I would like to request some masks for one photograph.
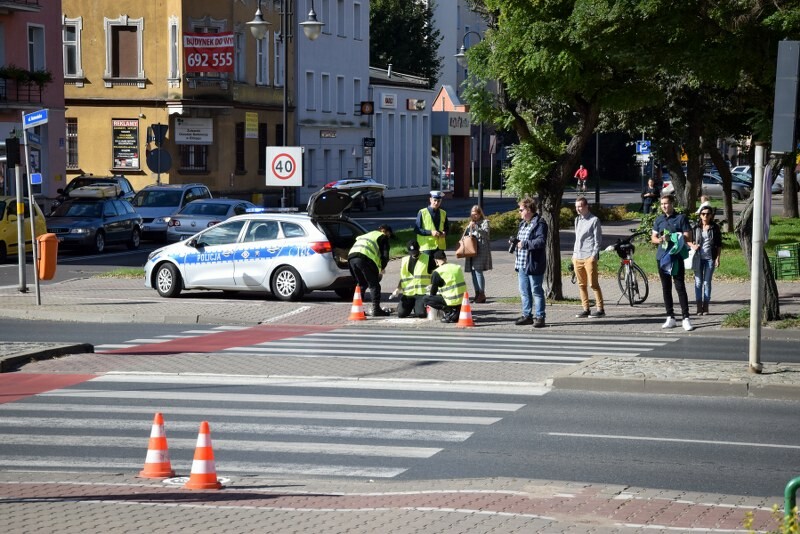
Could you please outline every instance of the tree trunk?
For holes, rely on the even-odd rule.
[[[783,216],[787,218],[797,218],[800,216],[798,212],[798,188],[795,169],[795,165],[788,165],[784,167],[784,190],[782,195],[783,197]]]
[[[725,230],[729,232],[734,228],[733,208],[732,199],[732,176],[729,168],[715,144],[711,143],[707,143],[705,147],[712,160],[719,172],[723,182],[725,221]]]
[[[763,319],[769,321],[780,319],[780,313],[778,289],[773,275],[765,248],[762,252],[761,271],[761,286],[759,290],[763,296]],[[749,270],[752,264],[752,242],[753,220],[753,207],[754,199],[752,195],[734,228]]]

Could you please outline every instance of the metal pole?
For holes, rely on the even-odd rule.
[[[288,110],[288,46],[287,23],[287,4],[290,0],[281,0],[281,31],[283,46],[283,65],[284,69],[283,76],[283,103],[282,118],[283,122],[282,135],[282,142],[284,147],[288,146]],[[281,208],[286,208],[286,187],[282,187],[281,202]]]
[[[41,305],[41,299],[40,286],[38,272],[38,250],[36,238],[35,223],[35,212],[32,186],[30,181],[31,177],[31,171],[27,130],[23,130],[25,159],[26,163],[28,192],[28,198],[30,218],[33,263],[34,281],[37,305]],[[22,252],[22,258],[24,264],[25,252],[25,241],[18,241],[18,247]]]
[[[600,202],[600,188],[599,161],[599,130],[596,134],[596,143],[595,166],[595,184],[596,182],[595,191],[595,204],[599,206]]]
[[[750,317],[749,348],[749,372],[760,374],[762,370],[762,365],[760,360],[761,334],[760,330],[762,310],[762,276],[761,272],[762,264],[764,232],[764,203],[763,199],[764,183],[764,164],[766,147],[764,143],[756,143],[754,186],[753,196],[754,200],[752,234]]]
[[[481,209],[483,209],[484,202],[483,201],[483,195],[484,191],[482,179],[482,142],[483,126],[480,122],[479,129],[479,135],[478,158],[478,170],[479,174],[478,195],[478,204]],[[490,182],[491,180],[491,174],[490,176]],[[490,187],[491,189],[491,182]]]
[[[23,293],[27,292],[25,265],[26,265],[25,257],[24,220],[24,204],[22,201],[22,191],[23,193],[21,167],[18,163],[15,168],[16,204],[18,243],[18,275],[19,285],[18,290]]]

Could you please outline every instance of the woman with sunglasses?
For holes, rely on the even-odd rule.
[[[699,220],[694,229],[693,241],[689,246],[695,250],[695,256],[700,258],[694,261],[694,274],[697,315],[709,314],[709,304],[711,295],[712,277],[715,269],[719,267],[722,244],[721,229],[714,219],[714,208],[706,204],[699,211]]]

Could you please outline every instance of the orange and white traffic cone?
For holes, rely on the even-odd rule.
[[[361,320],[366,320],[366,315],[364,311],[363,305],[362,298],[359,285],[356,285],[355,288],[352,306],[350,316],[349,314],[348,320],[352,321]]]
[[[167,440],[164,429],[164,420],[161,413],[156,413],[154,419],[149,440],[149,444],[144,466],[144,470],[140,471],[139,476],[145,478],[167,478],[174,477],[175,473],[171,466],[168,450]]]
[[[189,480],[183,487],[184,489],[197,490],[221,489],[222,485],[217,478],[213,451],[210,434],[209,422],[203,421],[200,426],[196,447]]]
[[[460,310],[459,319],[456,327],[474,327],[474,323],[472,317],[471,309],[468,292],[465,291]]]

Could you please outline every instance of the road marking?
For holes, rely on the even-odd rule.
[[[772,448],[796,450],[800,449],[800,445],[776,444],[765,443],[745,442],[706,440],[675,438],[665,438],[641,436],[627,436],[615,435],[593,434],[569,433],[549,432],[545,435],[584,438],[593,439],[607,439],[637,441],[649,441],[673,443],[707,444],[714,445],[751,447],[760,448]]]
[[[305,419],[359,421],[417,423],[451,425],[472,425],[487,426],[503,420],[498,417],[465,416],[453,415],[397,414],[392,413],[288,410],[234,409],[204,407],[200,408],[178,407],[170,406],[162,409],[162,413],[167,417],[179,415],[199,416],[209,418],[213,416],[230,417],[246,417],[272,419],[289,419],[296,420]],[[153,415],[154,409],[149,406],[134,406],[74,404],[53,404],[17,402],[0,406],[0,413],[7,411],[23,411],[80,413],[84,415],[92,413],[120,413]]]

